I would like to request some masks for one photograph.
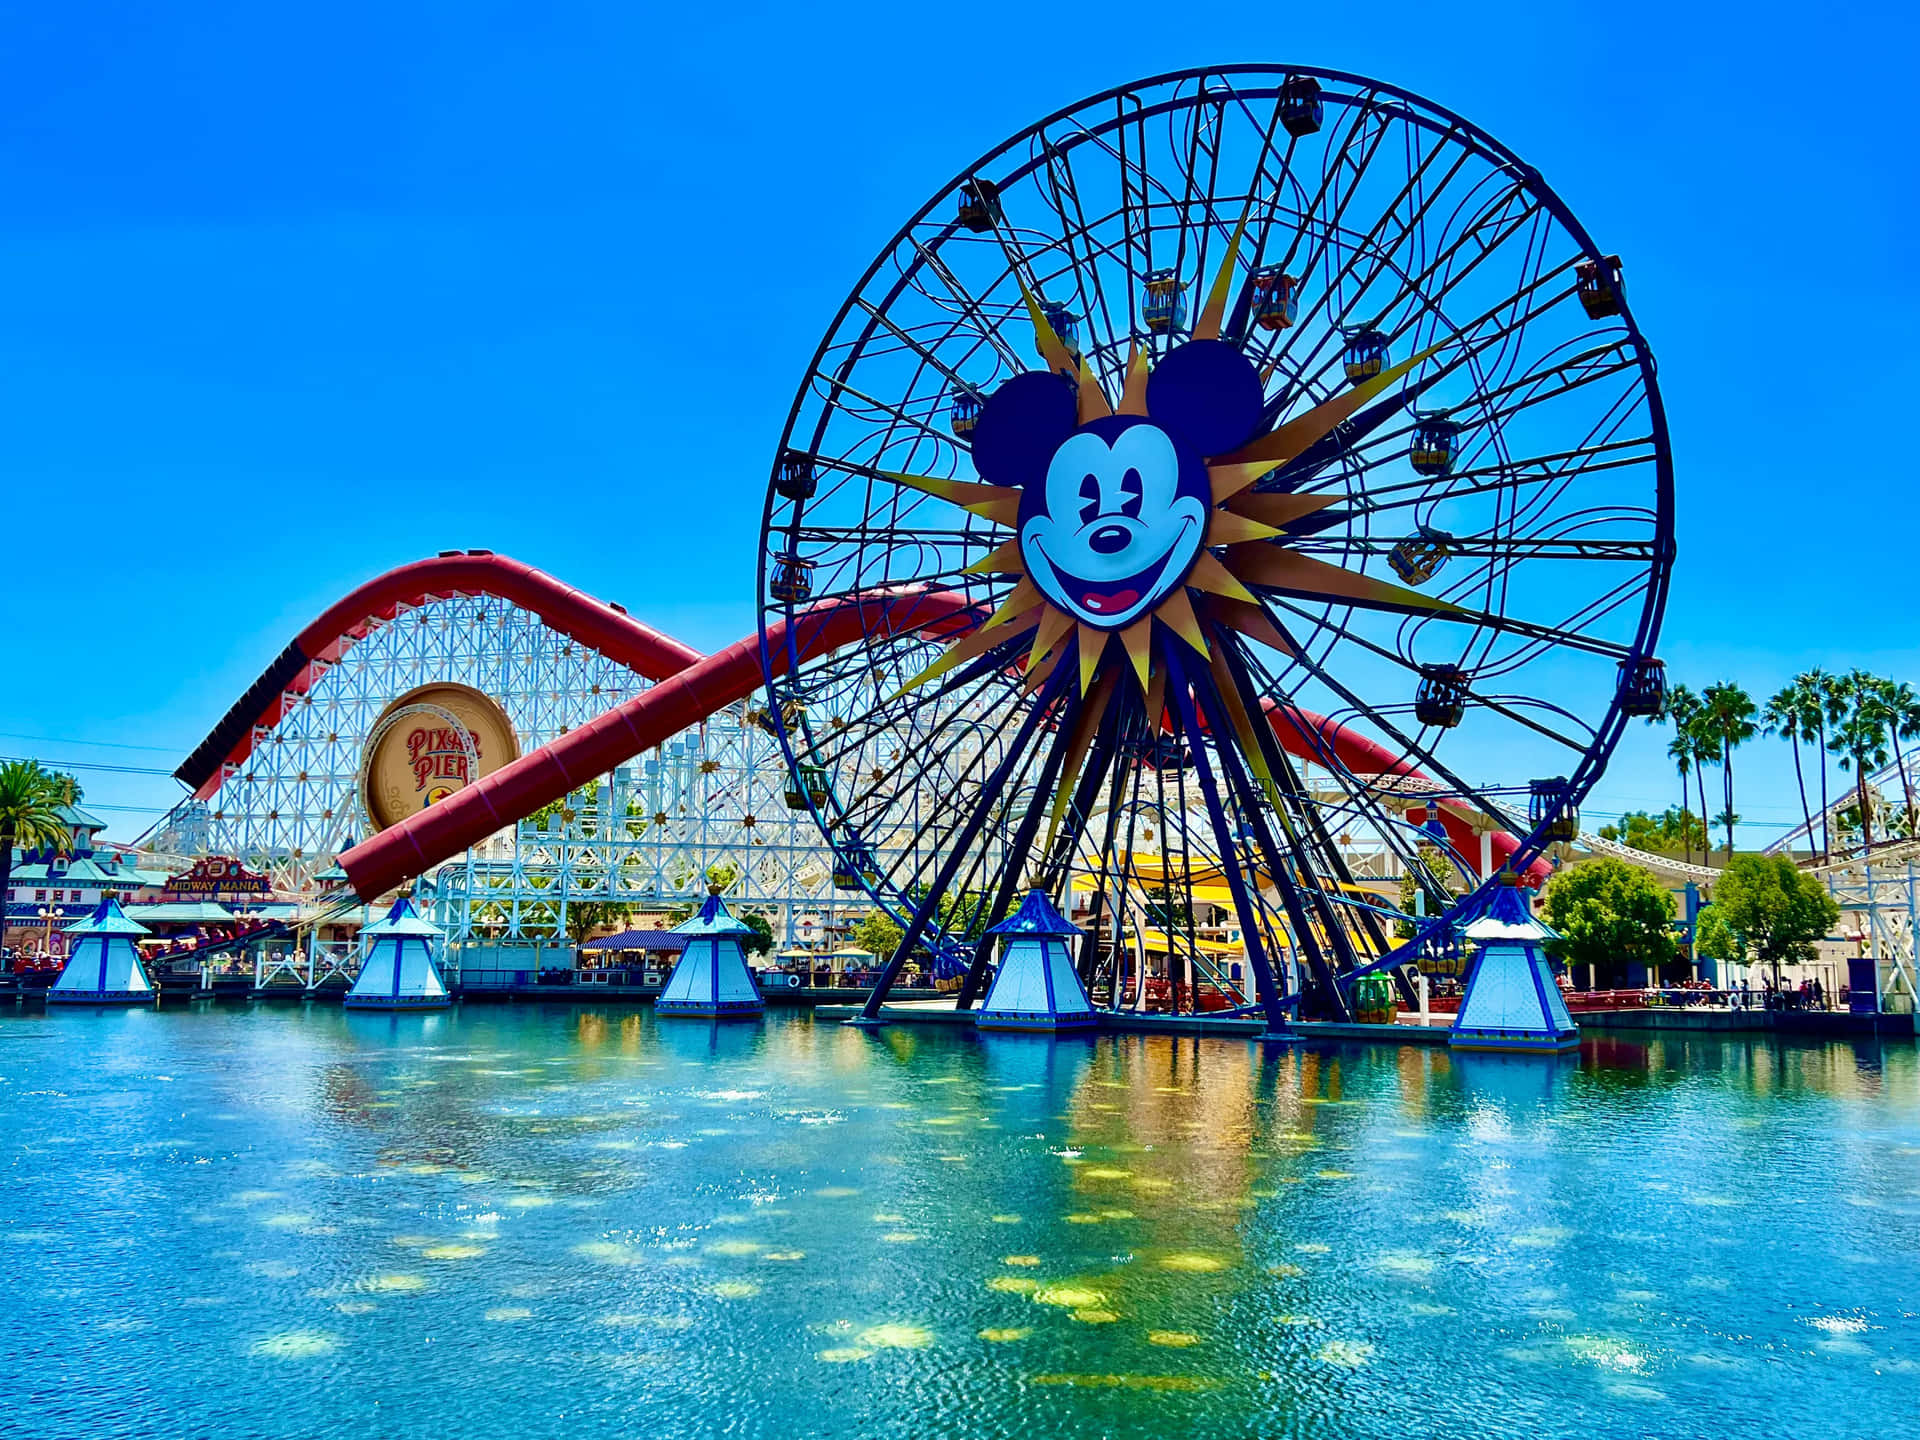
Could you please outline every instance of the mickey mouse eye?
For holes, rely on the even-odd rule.
[[[1096,476],[1090,473],[1084,476],[1079,488],[1079,497],[1084,502],[1080,511],[1080,520],[1083,525],[1091,523],[1099,515],[1101,508],[1099,483]]]
[[[1138,519],[1141,511],[1143,486],[1138,469],[1130,467],[1125,473],[1121,482],[1121,491],[1124,498],[1121,507],[1121,513],[1130,519]]]

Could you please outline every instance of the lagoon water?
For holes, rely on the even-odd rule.
[[[894,1027],[874,1035],[792,1014],[720,1026],[614,1007],[520,1006],[388,1018],[315,1008],[24,1015],[0,1018],[1,1434],[40,1436],[388,1437],[875,1436],[1866,1436],[1909,1425],[1920,1394],[1920,1082],[1914,1046],[1721,1040],[1591,1041],[1577,1059],[1462,1057],[1413,1047],[1290,1047],[1132,1036],[1058,1042]]]

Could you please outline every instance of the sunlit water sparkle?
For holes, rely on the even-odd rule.
[[[688,1436],[1222,1436],[1854,1435],[1892,1432],[1920,1400],[1920,1070],[1913,1045],[1787,1045],[1742,1039],[1591,1042],[1579,1060],[1461,1056],[1412,1047],[1297,1048],[1134,1036],[1065,1041],[894,1027],[875,1034],[789,1015],[723,1026],[558,1004],[381,1018],[318,1008],[22,1015],[0,1018],[0,1259],[9,1281],[0,1296],[0,1433],[42,1436]]]

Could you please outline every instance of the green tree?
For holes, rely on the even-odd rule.
[[[631,917],[634,907],[629,903],[611,900],[569,900],[566,907],[566,933],[576,946],[591,938],[596,930],[618,926]]]
[[[1567,965],[1591,965],[1597,982],[1605,976],[1608,988],[1624,979],[1623,969],[1630,964],[1644,964],[1652,972],[1676,959],[1671,896],[1652,875],[1619,859],[1604,857],[1560,870],[1548,884],[1545,897],[1546,920],[1561,936],[1548,948]]]
[[[56,804],[79,807],[85,792],[77,778],[65,772],[52,772],[51,777]]]
[[[1621,816],[1619,824],[1602,826],[1598,833],[1602,838],[1612,840],[1634,849],[1657,854],[1669,854],[1677,850],[1683,851],[1690,857],[1693,840],[1698,837],[1704,850],[1707,844],[1705,822],[1690,810],[1668,807],[1660,816],[1654,816],[1642,811],[1630,811]]]
[[[771,921],[767,916],[758,912],[746,912],[737,917],[747,926],[750,933],[741,937],[742,952],[751,955],[770,955],[773,949],[774,939]]]
[[[1695,922],[1694,951],[1697,957],[1711,959],[1721,963],[1746,963],[1746,948],[1744,942],[1729,924],[1717,905],[1709,905],[1702,908]]]
[[[852,942],[858,948],[872,952],[882,962],[889,960],[903,937],[903,930],[886,912],[875,909],[857,923],[851,933]]]
[[[68,834],[56,808],[59,803],[56,777],[32,760],[0,762],[0,906],[8,898],[15,845],[28,848],[64,845]]]
[[[1838,918],[1839,908],[1817,878],[1802,871],[1785,856],[1747,855],[1731,860],[1714,887],[1714,909],[1720,911],[1725,923],[1742,937],[1758,962],[1771,965],[1777,987],[1781,964],[1811,961],[1817,952],[1815,942],[1827,935]]]

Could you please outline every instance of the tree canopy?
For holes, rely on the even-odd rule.
[[[1725,963],[1745,963],[1747,956],[1744,942],[1728,923],[1719,906],[1710,904],[1700,911],[1695,924],[1694,949],[1696,956]]]
[[[1785,856],[1736,855],[1714,886],[1714,907],[1751,950],[1756,961],[1773,966],[1776,981],[1780,965],[1811,961],[1817,954],[1815,942],[1829,933],[1838,918],[1839,908],[1817,878],[1804,872]]]
[[[756,912],[744,912],[737,917],[752,932],[739,938],[743,951],[748,954],[768,955],[772,952],[774,939],[771,921],[763,914]]]
[[[875,909],[865,916],[852,929],[851,938],[855,947],[872,952],[882,962],[891,958],[903,937],[903,929],[884,911]]]
[[[1548,884],[1545,899],[1546,920],[1562,937],[1549,946],[1554,955],[1568,964],[1593,966],[1596,975],[1616,976],[1628,963],[1656,967],[1676,959],[1671,896],[1650,874],[1621,860],[1606,856],[1559,871]]]
[[[1695,844],[1704,852],[1707,847],[1706,828],[1700,817],[1691,811],[1669,806],[1661,815],[1653,815],[1643,811],[1629,811],[1622,815],[1618,824],[1601,826],[1600,837],[1649,853],[1685,853],[1690,857]]]

